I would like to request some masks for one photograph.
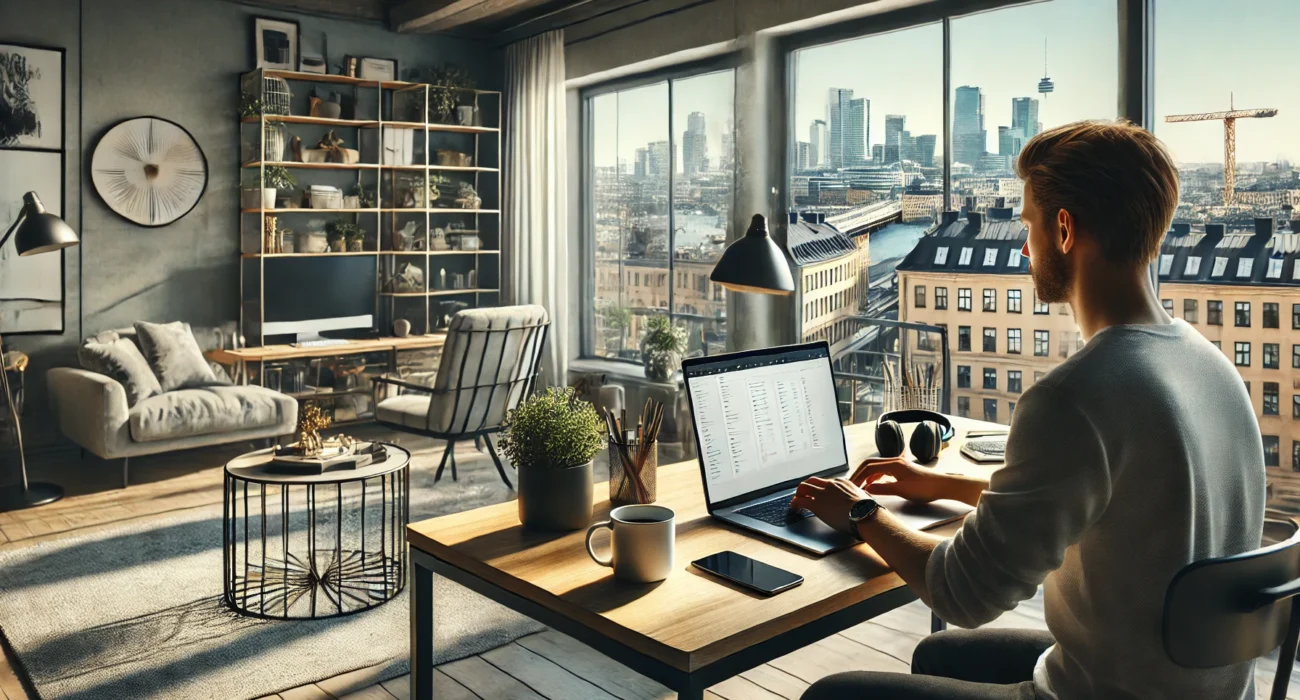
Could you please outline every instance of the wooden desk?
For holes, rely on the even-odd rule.
[[[232,349],[218,349],[207,353],[208,358],[221,364],[236,365],[251,362],[261,362],[279,360],[355,354],[370,352],[424,349],[440,347],[445,343],[446,333],[401,337],[388,337],[360,340],[350,340],[345,344],[320,347],[296,347],[288,344]]]
[[[515,503],[509,502],[411,524],[408,529],[414,588],[411,610],[412,698],[433,698],[432,605],[433,573],[444,576],[572,637],[678,692],[678,697],[694,700],[709,686],[914,600],[915,596],[869,547],[863,545],[820,558],[715,521],[707,515],[697,460],[660,467],[658,503],[672,508],[677,515],[675,571],[663,583],[638,585],[614,581],[611,571],[592,562],[584,548],[585,533],[550,534],[525,532],[520,526]],[[695,570],[689,562],[723,550],[732,550],[804,576],[803,585],[767,599]],[[874,454],[874,422],[846,428],[851,465]],[[992,468],[967,462],[959,453],[960,437],[943,452],[937,470],[988,476]],[[609,510],[607,485],[598,484],[594,521],[606,519]],[[994,429],[1002,427],[970,420],[952,419],[961,436],[969,429]]]

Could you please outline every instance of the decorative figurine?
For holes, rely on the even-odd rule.
[[[323,442],[318,431],[328,428],[331,422],[330,418],[324,415],[319,406],[312,402],[306,402],[300,412],[298,426],[298,443],[300,453],[304,456],[312,456],[319,455],[323,448]]]

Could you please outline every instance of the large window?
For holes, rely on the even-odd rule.
[[[1262,360],[1264,369],[1279,369],[1280,363],[1280,344],[1276,343],[1263,343],[1263,358]]]
[[[1034,356],[1045,357],[1049,355],[1050,336],[1050,332],[1045,330],[1034,330]]]
[[[1207,325],[1222,325],[1222,301],[1214,300],[1209,300],[1207,303]]]
[[[1184,305],[1183,316],[1185,321],[1190,324],[1196,324],[1198,321],[1198,301],[1194,299],[1184,299]]]
[[[1021,313],[1022,290],[1017,289],[1011,289],[1007,291],[1007,311],[1010,313]]]
[[[959,326],[958,333],[958,351],[968,352],[971,351],[971,328],[968,326]]]
[[[983,333],[983,344],[982,346],[983,352],[990,353],[996,353],[997,328],[984,328]]]
[[[971,311],[972,291],[970,288],[958,288],[958,311]]]
[[[1277,303],[1263,302],[1262,322],[1264,328],[1268,328],[1275,329],[1279,328],[1279,308]]]
[[[985,312],[996,312],[997,308],[997,290],[989,288],[983,289],[983,299],[982,310]]]
[[[639,361],[639,344],[648,316],[668,313],[676,325],[687,330],[688,356],[722,352],[726,343],[726,295],[724,289],[707,279],[728,237],[734,174],[734,71],[724,70],[588,96],[588,216],[593,228],[588,242],[593,256],[592,298],[584,350],[594,356]]]
[[[1263,387],[1263,415],[1269,416],[1270,415],[1274,416],[1279,415],[1279,384],[1275,382],[1264,382]]]
[[[1021,354],[1022,338],[1022,329],[1014,328],[1012,329],[1007,329],[1007,353],[1012,354]]]
[[[1022,389],[1022,370],[1008,370],[1007,375],[1007,391],[1011,393],[1021,393]]]
[[[996,368],[983,368],[983,388],[987,390],[997,390],[997,372]]]
[[[936,287],[934,291],[934,301],[935,310],[947,310],[948,306],[948,291],[946,287]]]
[[[1235,327],[1250,327],[1251,323],[1251,307],[1250,302],[1239,301],[1234,304],[1235,311],[1234,320]]]
[[[971,384],[971,370],[970,366],[960,365],[957,368],[957,388],[970,388]]]
[[[1237,366],[1249,367],[1251,360],[1251,344],[1248,342],[1241,342],[1239,341],[1234,343],[1234,361]]]

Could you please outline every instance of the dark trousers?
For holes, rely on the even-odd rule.
[[[995,629],[953,630],[932,634],[917,645],[912,660],[912,675],[858,671],[831,675],[814,684],[802,695],[802,700],[864,700],[870,698],[895,698],[909,700],[1032,700],[1035,694],[1032,676],[1037,659],[1055,641],[1047,631]]]

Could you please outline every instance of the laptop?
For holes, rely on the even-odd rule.
[[[790,511],[789,505],[798,484],[811,476],[830,478],[848,475],[850,468],[843,429],[840,421],[828,343],[818,342],[684,360],[682,369],[691,408],[707,508],[712,517],[820,555],[858,544],[857,539],[828,527],[806,510]],[[968,505],[950,501],[921,504],[890,496],[873,497],[912,528],[925,529],[958,519],[972,510]]]

